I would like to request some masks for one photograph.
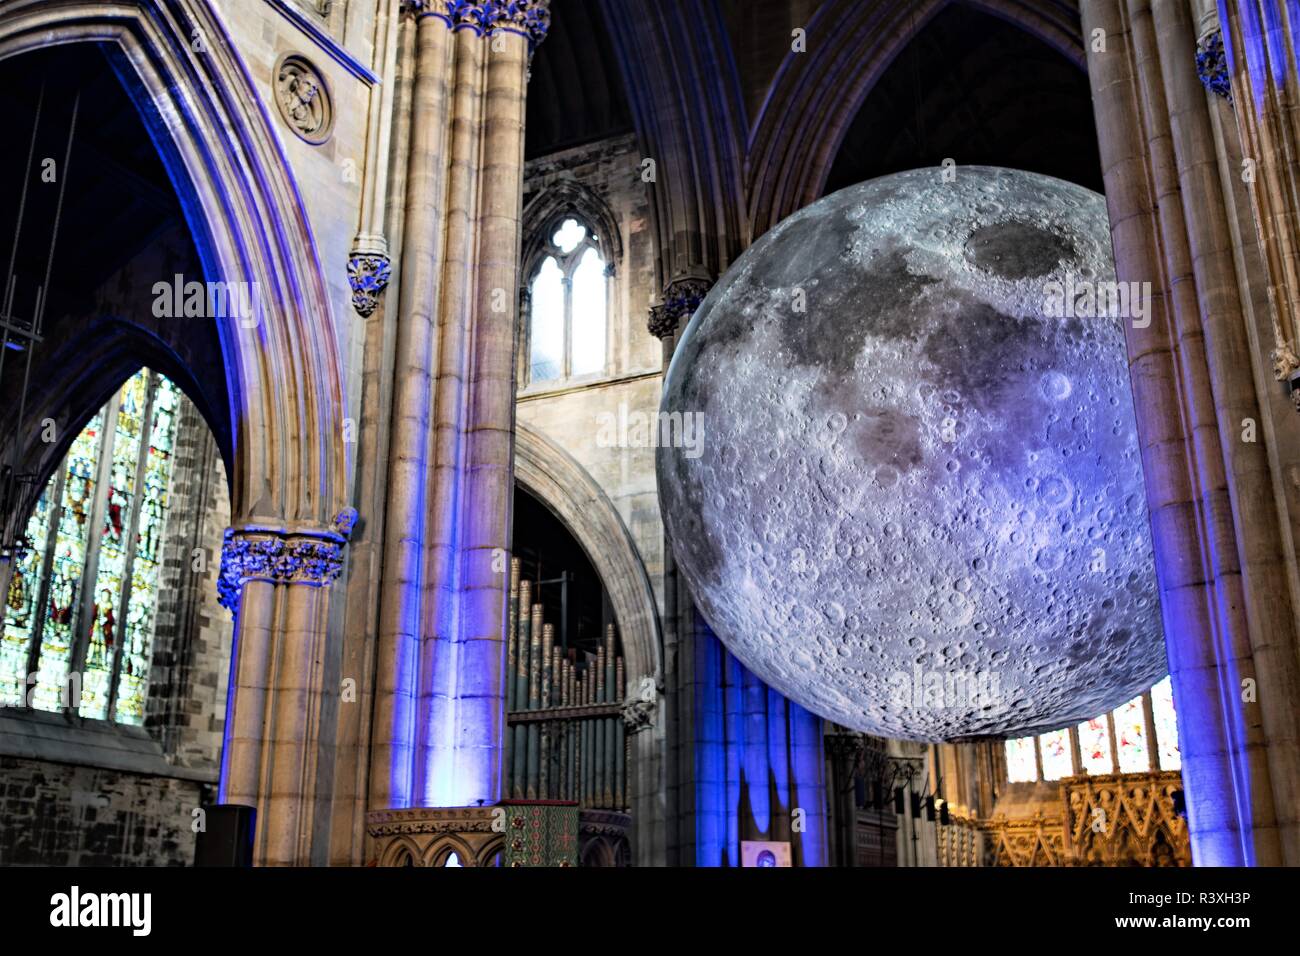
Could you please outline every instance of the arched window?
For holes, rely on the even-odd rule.
[[[1008,780],[1012,782],[1054,781],[1077,774],[1095,775],[1148,772],[1155,769],[1169,771],[1181,769],[1174,704],[1170,678],[1166,677],[1145,694],[1076,727],[1037,736],[1005,741]]]
[[[529,284],[529,383],[534,384],[602,374],[606,367],[608,316],[608,266],[598,234],[589,226],[570,214],[553,225],[532,272]]]
[[[180,392],[166,377],[146,369],[131,377],[80,433],[39,499],[25,529],[26,546],[8,573],[0,653],[0,704],[49,711],[73,710],[83,717],[141,725],[152,651],[154,620]]]

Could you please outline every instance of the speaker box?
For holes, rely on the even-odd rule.
[[[202,807],[206,829],[196,834],[195,867],[248,867],[252,866],[256,811],[255,807],[240,805],[210,805]]]

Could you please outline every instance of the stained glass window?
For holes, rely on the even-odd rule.
[[[558,381],[571,377],[597,375],[605,370],[607,357],[608,297],[608,269],[597,233],[570,216],[554,227],[544,248],[545,254],[534,268],[530,285],[529,381],[535,383]]]
[[[26,528],[27,546],[9,573],[0,646],[0,699],[7,705],[26,705],[45,711],[75,710],[82,717],[141,724],[153,635],[153,613],[156,602],[180,392],[168,378],[143,369],[131,378],[75,439],[60,467],[43,490]]]
[[[1080,765],[1083,771],[1090,775],[1098,775],[1114,773],[1114,762],[1111,747],[1109,714],[1104,714],[1080,725],[1077,730],[1080,750]]]
[[[1181,758],[1179,750],[1175,708],[1170,677],[1167,677],[1152,688],[1150,693],[1153,715],[1153,720],[1158,751],[1159,766],[1161,770],[1181,770]]]
[[[1142,697],[1138,697],[1113,711],[1117,752],[1120,771],[1126,773],[1146,771],[1150,769],[1145,713]]]
[[[1041,753],[1043,776],[1044,780],[1053,781],[1058,780],[1074,774],[1069,730],[1061,730],[1051,733],[1042,735],[1039,739]]]
[[[1151,752],[1154,747],[1160,771],[1181,770],[1174,702],[1170,677],[1166,677],[1149,691],[1116,709],[1077,726],[1074,730],[1078,748],[1078,766],[1081,772],[1092,775],[1148,772],[1151,768]],[[1069,729],[1039,736],[1006,741],[1005,747],[1009,782],[1032,782],[1040,779],[1035,760],[1035,747],[1041,755],[1042,779],[1052,781],[1071,774],[1072,743]]]
[[[1035,738],[1028,737],[1006,741],[1006,753],[1008,777],[1011,782],[1031,782],[1036,780],[1038,776],[1037,761],[1035,751]]]

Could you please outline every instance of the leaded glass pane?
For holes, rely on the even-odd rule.
[[[606,360],[607,305],[605,263],[596,248],[589,248],[583,255],[573,275],[572,288],[572,375],[596,374],[604,371]]]
[[[1008,776],[1010,782],[1033,782],[1037,780],[1037,762],[1035,752],[1035,738],[1029,737],[1005,741]]]
[[[146,451],[143,492],[132,567],[129,605],[126,618],[118,689],[114,715],[118,722],[137,724],[143,723],[145,695],[152,651],[154,619],[167,511],[180,393],[170,381],[159,375],[154,397]]]
[[[27,525],[25,535],[28,547],[16,558],[6,593],[3,634],[0,638],[0,706],[17,706],[24,703],[27,690],[26,676],[31,642],[34,636],[40,599],[40,582],[48,543],[51,515],[51,502],[57,486],[57,475],[42,492]]]
[[[1159,766],[1161,770],[1181,770],[1181,758],[1178,741],[1175,704],[1172,692],[1171,678],[1167,676],[1153,687],[1150,693],[1152,705],[1155,730],[1158,747]]]
[[[97,468],[103,429],[102,412],[96,414],[90,423],[75,439],[65,461],[65,479],[55,537],[52,566],[42,631],[33,706],[39,710],[57,711],[76,701],[79,678],[74,678],[69,694],[69,671],[76,629],[79,625],[79,606],[97,477]]]
[[[563,374],[565,295],[563,273],[554,257],[547,257],[532,284],[531,293],[530,378],[534,383],[559,379]]]
[[[165,377],[143,370],[126,382],[115,400],[99,412],[73,442],[57,474],[50,479],[37,502],[26,531],[28,549],[18,557],[6,590],[0,649],[0,703],[23,704],[32,643],[38,641],[35,687],[27,693],[36,709],[56,711],[75,704],[83,717],[141,724],[153,639],[154,619],[181,392]],[[94,573],[93,591],[87,592],[87,575]],[[106,487],[98,488],[101,471],[108,477]],[[79,661],[80,673],[69,673],[73,660]]]
[[[130,378],[120,392],[112,448],[109,486],[106,490],[88,642],[84,666],[80,714],[91,719],[104,719],[108,714],[110,686],[115,658],[120,645],[123,622],[124,579],[127,572],[142,427],[147,403],[148,375],[143,371]]]
[[[1120,771],[1125,773],[1144,772],[1150,769],[1145,717],[1142,697],[1138,697],[1116,709],[1113,713]]]
[[[1111,751],[1109,715],[1105,714],[1079,725],[1077,729],[1080,747],[1080,764],[1084,772],[1091,775],[1110,774],[1114,772],[1114,760]]]
[[[1042,735],[1039,739],[1042,756],[1043,778],[1048,781],[1058,780],[1073,774],[1073,765],[1070,748],[1069,732],[1065,729]]]

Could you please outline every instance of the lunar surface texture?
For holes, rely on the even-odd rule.
[[[840,191],[786,219],[745,253],[713,289],[685,331],[670,368],[661,413],[689,415],[703,431],[702,445],[659,448],[657,481],[675,559],[705,617],[730,652],[768,684],[819,715],[851,728],[894,738],[935,741],[1044,732],[1092,718],[1140,694],[1167,672],[1124,342],[1124,317],[1082,299],[1063,306],[1060,291],[1114,288],[1105,200],[1087,189],[1036,174],[986,167],[961,167],[949,183],[934,168],[893,175]]]

